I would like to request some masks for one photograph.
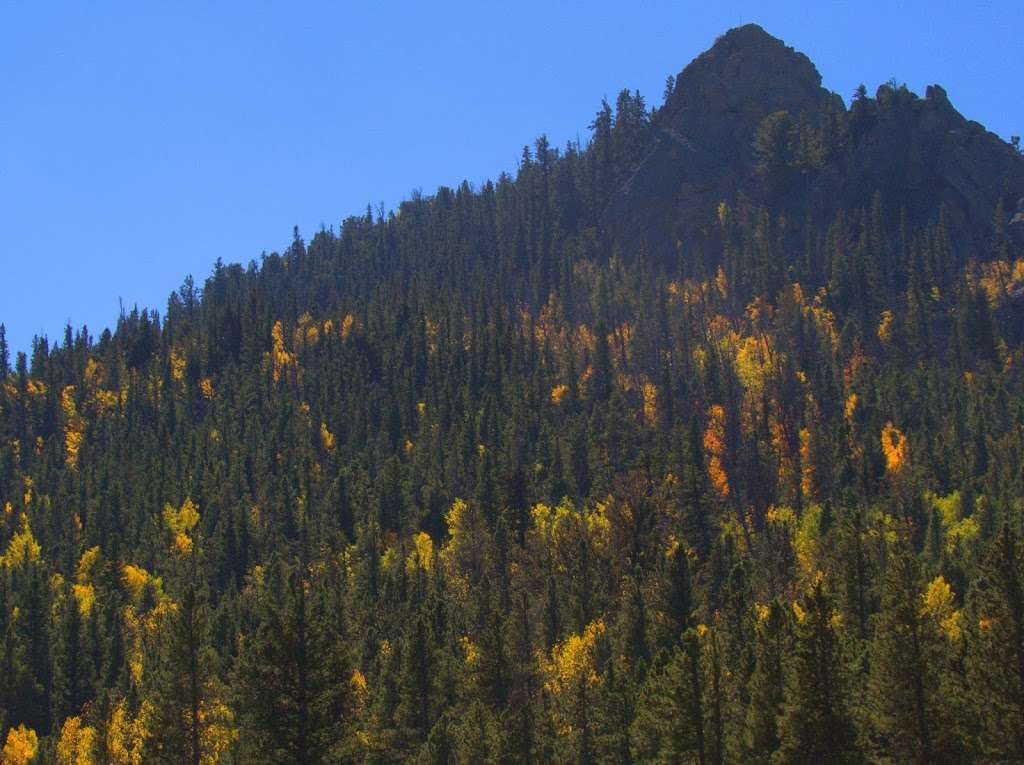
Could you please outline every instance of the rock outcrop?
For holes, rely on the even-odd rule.
[[[715,212],[720,201],[753,200],[795,221],[827,217],[841,207],[868,207],[877,191],[893,216],[904,212],[915,222],[927,222],[943,211],[960,231],[976,232],[957,244],[980,248],[991,227],[992,213],[999,198],[1013,202],[1024,192],[1024,161],[1012,146],[956,112],[941,86],[930,86],[923,100],[903,87],[884,84],[873,98],[864,97],[848,109],[840,96],[823,89],[818,71],[810,60],[754,24],[727,32],[679,74],[672,94],[653,122],[651,142],[642,161],[613,199],[607,213],[611,229],[627,250],[642,241],[649,250],[670,257],[715,238]],[[767,184],[762,159],[755,149],[755,137],[766,118],[780,112],[821,150],[811,161],[802,158],[784,184]]]

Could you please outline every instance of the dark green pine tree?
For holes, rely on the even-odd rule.
[[[10,364],[9,347],[6,338],[6,329],[4,324],[0,322],[0,379],[6,379],[10,371]]]
[[[786,702],[780,724],[780,747],[773,756],[772,762],[814,765],[818,763],[855,763],[863,761],[856,742],[856,733],[849,707],[849,682],[841,635],[837,631],[832,600],[820,578],[797,604],[803,614],[797,620],[794,649],[788,661]]]
[[[950,605],[941,601],[944,582],[938,579],[933,592],[924,593],[919,559],[910,551],[902,547],[891,557],[883,582],[881,609],[875,616],[870,685],[875,726],[882,753],[900,762],[927,763],[963,762],[963,752],[957,750],[953,736],[954,728],[951,716],[951,700],[944,692],[943,674],[949,671],[948,643],[941,620],[945,615],[936,610]]]
[[[70,585],[66,585],[62,596],[58,630],[54,644],[54,683],[52,720],[58,725],[67,717],[79,714],[83,705],[90,697],[87,669],[87,664],[82,617],[77,600]],[[97,619],[96,608],[90,619]]]
[[[426,620],[419,616],[410,623],[402,645],[398,681],[398,704],[395,715],[399,747],[408,751],[414,750],[416,743],[425,739],[433,724],[432,713],[433,702],[432,671],[434,664],[428,636]]]
[[[150,734],[145,743],[144,758],[146,762],[174,765],[201,765],[211,745],[208,735],[214,722],[209,713],[217,694],[214,671],[218,660],[208,642],[209,606],[201,588],[192,581],[185,583],[180,599],[165,615],[144,667],[144,683],[143,694],[150,707],[148,726]]]
[[[745,729],[746,760],[752,763],[769,763],[772,754],[780,745],[778,722],[782,714],[785,697],[785,659],[792,651],[792,627],[789,609],[778,599],[760,608],[754,632],[756,662],[749,684],[749,698]]]
[[[694,629],[689,629],[682,637],[680,644],[658,656],[638,696],[634,721],[631,726],[630,739],[633,757],[636,762],[693,763],[706,764],[704,685],[701,663],[701,638]]]
[[[607,338],[608,330],[603,320],[599,320],[594,327],[595,341],[595,348],[592,363],[592,370],[588,383],[591,401],[605,403],[611,395],[613,384],[614,371],[611,358],[611,354]]]
[[[989,761],[1024,761],[1024,548],[1018,535],[1007,523],[990,546],[977,578],[969,592],[966,625],[968,691],[979,723],[978,736],[980,754]]]
[[[283,566],[277,586],[264,586],[257,596],[258,626],[242,645],[234,677],[235,708],[239,710],[240,750],[246,762],[261,763],[291,762],[300,765],[320,765],[352,761],[351,741],[352,715],[351,666],[346,651],[346,642],[338,627],[341,615],[332,611],[322,584],[297,567]]]

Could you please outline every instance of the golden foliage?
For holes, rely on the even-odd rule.
[[[72,591],[80,613],[83,617],[87,617],[91,615],[95,602],[95,589],[92,584],[83,584],[77,583],[72,586]]]
[[[193,543],[191,537],[184,533],[179,532],[174,535],[173,542],[173,547],[179,555],[188,555],[193,550]]]
[[[560,405],[564,396],[568,390],[568,386],[565,384],[558,384],[552,388],[550,395],[551,402],[556,405]]]
[[[800,448],[799,450],[801,463],[801,491],[805,497],[809,497],[813,496],[814,484],[814,475],[815,469],[811,457],[811,435],[809,429],[804,428],[799,432]]]
[[[415,535],[413,539],[414,549],[407,557],[406,564],[407,571],[411,573],[415,572],[418,568],[428,572],[432,570],[434,558],[434,549],[433,542],[429,534],[421,531]]]
[[[463,520],[466,516],[468,507],[462,499],[457,498],[454,502],[445,516],[449,539],[449,544],[457,541],[459,537],[463,534],[465,529]]]
[[[607,504],[599,502],[592,507],[577,511],[570,500],[566,499],[553,508],[543,503],[539,503],[533,506],[530,511],[534,533],[547,547],[553,547],[566,540],[576,539],[583,533],[597,549],[603,549],[609,541],[611,525],[607,513]]]
[[[978,284],[985,293],[992,307],[997,307],[1003,303],[1010,294],[1024,288],[1024,259],[1017,259],[1012,264],[1004,260],[996,260],[981,264]]]
[[[480,653],[478,646],[466,635],[459,637],[459,644],[463,652],[464,660],[466,665],[472,667],[479,661]]]
[[[943,634],[951,641],[957,640],[962,636],[960,611],[954,609],[954,598],[951,587],[941,575],[931,581],[922,597],[922,614],[934,620]]]
[[[88,726],[83,726],[80,717],[74,716],[66,719],[63,723],[57,743],[57,760],[60,765],[97,765],[97,760],[92,756],[97,737],[95,728]]]
[[[213,400],[215,393],[211,378],[205,377],[199,381],[199,389],[203,398],[207,400]]]
[[[859,399],[856,393],[851,393],[846,400],[844,407],[844,417],[848,423],[852,423],[855,412],[859,402]]]
[[[886,460],[886,467],[887,471],[894,474],[899,472],[905,465],[909,454],[909,446],[905,435],[894,426],[892,422],[887,422],[882,431],[881,438],[882,450]]]
[[[795,524],[796,517],[792,509],[785,507],[780,507],[772,506],[767,510],[765,518],[768,523],[780,525]]]
[[[66,455],[65,461],[69,469],[74,470],[77,465],[80,448],[84,438],[85,422],[78,413],[74,398],[75,386],[69,385],[62,390],[61,397],[61,408],[63,416]]]
[[[84,551],[79,561],[76,571],[76,578],[78,582],[85,584],[90,583],[94,569],[101,557],[101,551],[98,545]]]
[[[545,688],[556,696],[575,691],[582,686],[596,686],[601,682],[597,670],[597,652],[598,642],[606,632],[604,620],[598,619],[587,625],[582,634],[571,635],[562,642],[552,647],[550,658],[542,657],[541,668],[545,678]]]
[[[106,746],[109,765],[142,765],[142,748],[149,735],[146,724],[148,708],[144,701],[138,717],[132,718],[129,714],[126,701],[122,698],[113,709],[106,730]]]
[[[893,324],[894,317],[892,311],[887,309],[882,312],[876,332],[878,338],[881,342],[886,343],[890,342],[892,338]]]
[[[300,346],[303,344],[310,345],[314,345],[319,341],[320,335],[320,328],[318,324],[314,322],[310,313],[306,312],[299,317],[293,336],[293,346]]]
[[[806,578],[811,579],[819,575],[819,532],[821,513],[821,507],[814,504],[809,504],[804,509],[795,533],[794,544],[795,553],[802,572]]]
[[[768,605],[761,603],[755,603],[754,610],[756,622],[760,625],[764,624],[768,621],[771,611],[770,607]]]
[[[0,556],[0,565],[11,567],[35,563],[40,560],[41,552],[41,546],[34,537],[27,514],[21,513],[20,518],[21,530],[14,534],[8,544],[7,552]]]
[[[193,542],[189,534],[198,522],[200,517],[197,506],[187,497],[178,510],[169,504],[165,505],[163,513],[164,522],[172,535],[172,547],[178,554],[183,555],[189,554],[192,550]]]
[[[930,492],[925,492],[925,500],[940,512],[942,524],[945,535],[945,547],[951,553],[958,547],[970,542],[977,538],[980,533],[981,529],[977,519],[974,515],[966,515],[962,506],[961,495],[959,491],[955,491],[946,496],[937,496]]]
[[[350,313],[344,316],[341,322],[340,331],[340,336],[342,340],[347,340],[351,333],[355,323],[354,316]],[[436,336],[436,326],[435,324],[434,333]],[[429,334],[429,320],[428,323],[428,336]]]
[[[657,424],[658,414],[658,390],[656,385],[650,382],[646,382],[642,384],[643,407],[644,418],[651,427]]]
[[[369,695],[369,690],[368,683],[364,674],[356,667],[353,671],[349,681],[349,685],[353,694],[354,710],[357,715],[362,712],[367,703]]]
[[[163,516],[165,523],[170,531],[177,533],[187,533],[191,531],[200,519],[198,508],[190,498],[186,498],[178,510],[169,504],[165,505]]]
[[[217,765],[233,742],[238,739],[239,733],[234,723],[234,715],[231,709],[219,699],[214,699],[202,704],[198,712],[199,721],[201,732],[201,765]]]
[[[725,454],[725,410],[721,405],[715,404],[708,409],[708,423],[704,433],[703,444],[707,459],[709,478],[713,487],[722,498],[727,498],[731,491],[723,462]]]
[[[717,207],[717,215],[720,225],[724,226],[728,218],[730,210],[729,206],[725,201],[721,201]]]
[[[118,392],[100,389],[94,392],[91,399],[91,402],[97,412],[101,414],[109,412],[115,408],[119,402]]]
[[[122,565],[122,581],[134,600],[138,601],[141,597],[147,584],[151,582],[158,588],[162,582],[158,579],[154,579],[144,568],[127,563]]]
[[[22,724],[15,728],[10,729],[4,746],[1,753],[3,765],[27,765],[34,758],[38,745],[38,737],[34,730],[27,728]]]
[[[297,365],[297,357],[286,349],[283,323],[279,320],[274,323],[271,332],[271,349],[267,355],[270,365],[274,382],[279,382],[283,373],[288,369]]]
[[[336,440],[334,435],[330,431],[325,423],[321,422],[319,431],[321,444],[324,450],[328,452],[333,452],[336,447]]]
[[[187,362],[185,356],[176,348],[172,348],[169,355],[169,363],[172,380],[176,382],[180,382],[184,381]]]
[[[764,389],[765,383],[772,372],[772,353],[767,336],[759,337],[747,336],[742,338],[732,332],[733,338],[730,344],[735,346],[735,363],[737,375],[746,390],[752,394],[759,395]]]

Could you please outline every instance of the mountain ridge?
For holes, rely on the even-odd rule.
[[[758,28],[731,31],[684,73],[662,109],[651,112],[635,91],[599,108],[590,143],[554,149],[543,136],[524,151],[517,174],[414,196],[393,213],[369,210],[244,266],[217,261],[202,287],[187,278],[160,315],[134,309],[96,339],[84,329],[10,360],[0,331],[0,759],[44,765],[90,762],[227,765],[530,762],[1024,762],[1024,698],[1019,629],[1024,570],[1024,243],[1013,236],[1018,156],[957,114],[937,86],[922,99],[891,83],[847,106],[822,89],[814,64]]]
[[[821,77],[811,60],[753,23],[727,32],[676,76],[674,89],[654,120],[652,145],[634,174],[618,193],[610,211],[620,233],[627,244],[645,238],[650,246],[664,248],[674,240],[692,245],[706,240],[719,202],[734,200],[738,194],[782,207],[782,213],[798,210],[827,215],[844,206],[869,207],[873,193],[881,192],[884,201],[899,200],[918,224],[937,217],[941,208],[975,233],[988,225],[999,197],[1024,195],[1024,161],[1011,146],[955,110],[940,85],[929,86],[924,100],[894,83],[881,84],[873,99],[857,95],[848,110],[840,96],[821,88]],[[779,112],[817,132],[823,155],[804,162],[786,199],[771,193],[757,171],[755,140],[764,120]],[[979,247],[980,238],[960,244]]]

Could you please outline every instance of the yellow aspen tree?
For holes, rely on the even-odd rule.
[[[278,320],[274,324],[271,330],[271,349],[266,356],[269,362],[274,382],[279,382],[283,373],[289,368],[296,366],[297,361],[295,355],[287,350],[284,330],[282,322]]]
[[[592,755],[592,722],[593,692],[602,682],[598,665],[598,655],[599,643],[607,634],[604,620],[598,619],[589,623],[580,634],[571,635],[551,648],[550,656],[540,655],[539,660],[545,690],[553,698],[554,714],[557,730],[574,755],[571,759],[581,762],[590,762]]]
[[[95,728],[88,726],[83,726],[80,717],[74,716],[66,719],[62,725],[56,747],[58,765],[99,765],[93,754],[97,738]]]
[[[723,460],[725,456],[725,410],[721,405],[715,404],[708,409],[708,422],[704,433],[703,444],[707,459],[709,479],[719,496],[723,498],[728,498],[731,491]]]
[[[568,386],[564,384],[558,384],[552,388],[550,395],[551,402],[555,405],[560,405],[565,395],[568,390]]]
[[[811,434],[809,428],[802,428],[799,434],[800,444],[801,478],[801,491],[805,498],[809,498],[813,497],[814,487],[814,476],[815,468],[811,458]]]
[[[354,326],[355,321],[352,314],[346,314],[341,321],[340,332],[340,336],[342,340],[347,340],[351,333]],[[428,323],[428,334],[429,332],[429,321]],[[434,331],[436,335],[436,328]]]
[[[887,422],[882,431],[881,438],[881,447],[886,460],[886,469],[891,474],[897,474],[905,465],[909,455],[909,447],[906,436],[890,422]]]
[[[334,452],[336,445],[336,440],[334,435],[330,431],[325,423],[321,421],[320,428],[320,438],[323,449],[328,452]]]
[[[121,699],[112,710],[106,729],[105,742],[109,765],[143,765],[142,751],[149,734],[146,726],[147,704],[144,702],[138,716],[133,718],[130,714],[125,700]]]
[[[642,384],[643,406],[644,419],[649,425],[654,426],[657,424],[658,416],[658,391],[657,386],[653,383],[648,381]]]
[[[66,455],[65,460],[67,467],[73,470],[77,467],[79,451],[84,438],[85,422],[78,412],[74,397],[75,393],[75,386],[69,385],[64,388],[61,393],[61,408],[63,416]]]
[[[0,556],[0,565],[11,567],[35,563],[40,560],[41,552],[41,546],[33,535],[27,514],[22,513],[20,517],[21,529],[10,539],[6,552]]]
[[[172,536],[173,547],[180,555],[188,554],[192,549],[193,540],[189,535],[199,520],[198,507],[187,497],[180,508],[176,509],[170,504],[166,505],[163,512],[164,521]]]
[[[213,400],[215,393],[211,378],[205,377],[200,380],[199,387],[200,392],[203,398],[207,400]]]
[[[34,730],[27,728],[22,724],[17,727],[10,729],[3,749],[1,753],[3,765],[28,765],[35,756],[38,746],[38,737]]]
[[[892,310],[884,310],[881,315],[879,323],[876,332],[878,339],[883,343],[889,343],[892,338],[894,316]]]

